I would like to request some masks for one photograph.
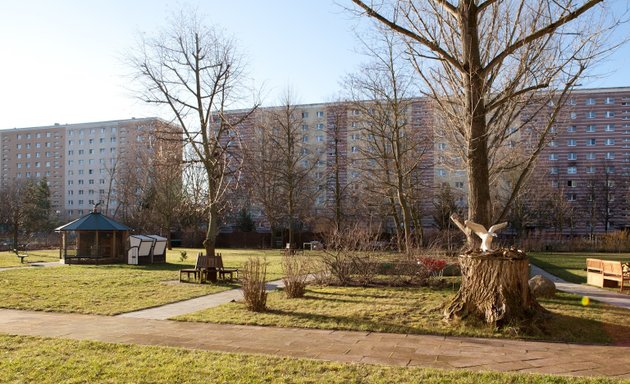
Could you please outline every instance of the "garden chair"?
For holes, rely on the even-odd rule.
[[[199,280],[200,284],[202,281],[202,275],[208,267],[208,257],[199,252],[197,257],[196,264],[194,269],[184,269],[180,270],[180,275],[179,279],[181,283],[182,277],[185,273],[189,282],[190,280],[190,276],[192,273],[195,281]]]
[[[228,273],[230,277],[230,280],[233,280],[233,275],[236,273],[238,279],[238,268],[229,267],[229,268],[224,267],[222,257],[219,253],[216,257],[217,269],[219,275],[223,280]]]

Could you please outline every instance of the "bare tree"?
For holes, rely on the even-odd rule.
[[[186,14],[182,11],[154,38],[145,37],[139,50],[130,56],[130,63],[140,84],[140,97],[146,102],[166,107],[174,119],[183,129],[184,143],[190,147],[194,156],[189,161],[200,164],[204,168],[207,185],[207,227],[204,246],[208,255],[214,255],[220,213],[226,202],[226,192],[237,185],[242,159],[238,154],[238,126],[256,109],[257,105],[240,114],[231,114],[227,116],[224,112],[240,100],[243,89],[243,67],[234,42],[224,36],[214,28],[203,25],[201,17],[191,10]]]
[[[520,1],[474,0],[384,1],[377,5],[359,0],[352,0],[366,15],[375,19],[386,28],[396,31],[407,46],[407,50],[423,83],[425,95],[432,99],[446,127],[450,127],[453,140],[458,143],[468,174],[468,218],[487,226],[493,223],[491,184],[492,175],[505,169],[512,170],[518,166],[521,172],[505,205],[494,219],[502,219],[531,171],[537,157],[547,140],[548,133],[571,88],[589,65],[604,53],[603,43],[616,22],[599,9],[604,0]],[[536,129],[536,141],[531,143],[527,157],[507,163],[497,153],[525,127],[548,105],[554,106]]]
[[[298,225],[303,222],[309,211],[314,199],[314,191],[311,172],[318,160],[316,155],[306,143],[302,132],[303,118],[301,113],[294,104],[291,92],[287,91],[279,107],[267,109],[260,113],[259,142],[269,149],[261,148],[267,152],[265,158],[259,158],[266,173],[269,178],[262,183],[264,196],[260,196],[259,202],[267,207],[267,213],[275,214],[281,212],[278,216],[282,218],[288,230],[288,242],[293,246],[295,241],[294,232]],[[277,201],[270,201],[274,194]]]
[[[389,202],[392,214],[401,243],[401,248],[409,252],[416,243],[422,244],[422,225],[418,216],[414,214],[415,201],[423,196],[415,195],[420,184],[420,175],[428,163],[426,154],[433,147],[428,133],[418,127],[412,114],[413,108],[417,108],[413,99],[413,79],[403,59],[404,52],[399,49],[390,35],[384,35],[383,39],[369,49],[374,62],[364,66],[358,74],[348,76],[345,81],[351,93],[352,106],[358,115],[355,122],[359,125],[363,144],[356,148],[360,156],[360,165],[368,183],[374,186],[373,192],[380,193],[383,200]]]
[[[617,21],[602,11],[604,0],[387,0],[376,2],[353,0],[362,13],[376,20],[379,26],[396,32],[403,42],[421,80],[424,93],[433,103],[444,128],[448,129],[451,140],[464,162],[468,177],[468,219],[488,227],[506,216],[519,191],[531,173],[538,157],[548,140],[549,132],[573,86],[588,67],[606,51],[604,42]],[[463,278],[460,291],[444,313],[449,319],[471,315],[480,317],[489,322],[499,324],[529,318],[541,309],[527,287],[527,255],[513,253],[511,263],[501,263],[498,259],[460,258]],[[492,180],[505,171],[511,172],[519,171],[503,208],[493,208]],[[523,150],[523,157],[504,157],[505,149],[517,138]],[[467,232],[470,244],[473,237]]]

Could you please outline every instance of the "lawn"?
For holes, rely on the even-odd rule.
[[[540,300],[541,304],[554,314],[548,319],[532,324],[533,333],[526,335],[518,332],[516,328],[507,327],[499,331],[484,324],[474,323],[447,324],[442,319],[443,306],[456,294],[452,288],[439,289],[425,288],[386,288],[310,287],[303,299],[286,299],[283,292],[271,292],[268,297],[268,311],[264,313],[248,312],[242,302],[230,303],[195,313],[179,316],[176,320],[273,326],[402,333],[453,335],[483,337],[526,338],[570,342],[604,343],[627,341],[630,334],[630,311],[595,302],[587,306],[582,306],[580,297],[559,292],[556,298]]]
[[[528,253],[531,263],[558,277],[569,282],[581,284],[586,283],[586,258],[592,258],[621,261],[627,262],[630,261],[630,254],[608,253]]]
[[[0,252],[0,267],[7,267],[24,266],[29,264],[27,263],[38,262],[54,262],[59,261],[59,249],[52,249],[50,250],[41,250],[26,252],[29,256],[24,259],[24,264],[20,264],[20,259],[12,252],[8,251],[4,251]],[[20,252],[21,255],[23,252]]]
[[[17,268],[0,272],[0,307],[5,308],[112,315],[165,304],[234,288],[235,284],[198,284],[178,283],[179,269],[194,266],[198,249],[178,249],[167,252],[167,263],[147,266],[117,265],[100,265],[96,266],[78,265],[62,265],[57,267]],[[268,278],[275,279],[281,276],[280,251],[264,251],[220,250],[226,266],[240,266],[250,257],[258,255],[266,257],[269,263]],[[186,251],[188,256],[186,260],[180,261],[180,250]],[[9,257],[17,258],[13,255],[1,255]]]
[[[130,345],[60,339],[0,335],[0,382],[7,383],[35,382],[40,383],[94,383],[98,382],[119,383],[195,383],[218,382],[241,383],[459,383],[512,383],[516,384],[561,383],[618,383],[619,381],[607,378],[577,378],[528,374],[513,374],[493,372],[476,372],[461,370],[442,370],[342,363],[243,354],[221,353],[165,347]]]

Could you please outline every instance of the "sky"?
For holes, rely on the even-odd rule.
[[[134,98],[128,75],[131,70],[122,62],[126,52],[133,47],[143,33],[151,35],[165,24],[167,17],[185,5],[194,5],[210,24],[217,25],[237,40],[237,46],[246,58],[254,85],[263,89],[264,105],[276,105],[280,94],[290,86],[300,104],[333,101],[340,91],[339,83],[344,75],[355,71],[367,58],[360,54],[356,33],[366,26],[342,9],[350,4],[350,0],[212,0],[182,2],[169,0],[0,0],[0,129],[123,119],[134,117],[161,116],[158,111]],[[630,62],[630,43],[612,55],[596,72],[606,75],[583,83],[582,87],[630,86],[630,72],[623,66]],[[630,36],[630,26],[625,25],[619,35]],[[612,0],[620,4],[628,0]]]

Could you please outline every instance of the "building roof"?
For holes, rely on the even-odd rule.
[[[112,219],[105,216],[98,212],[92,212],[84,216],[69,223],[55,229],[55,231],[129,231],[133,229]]]

